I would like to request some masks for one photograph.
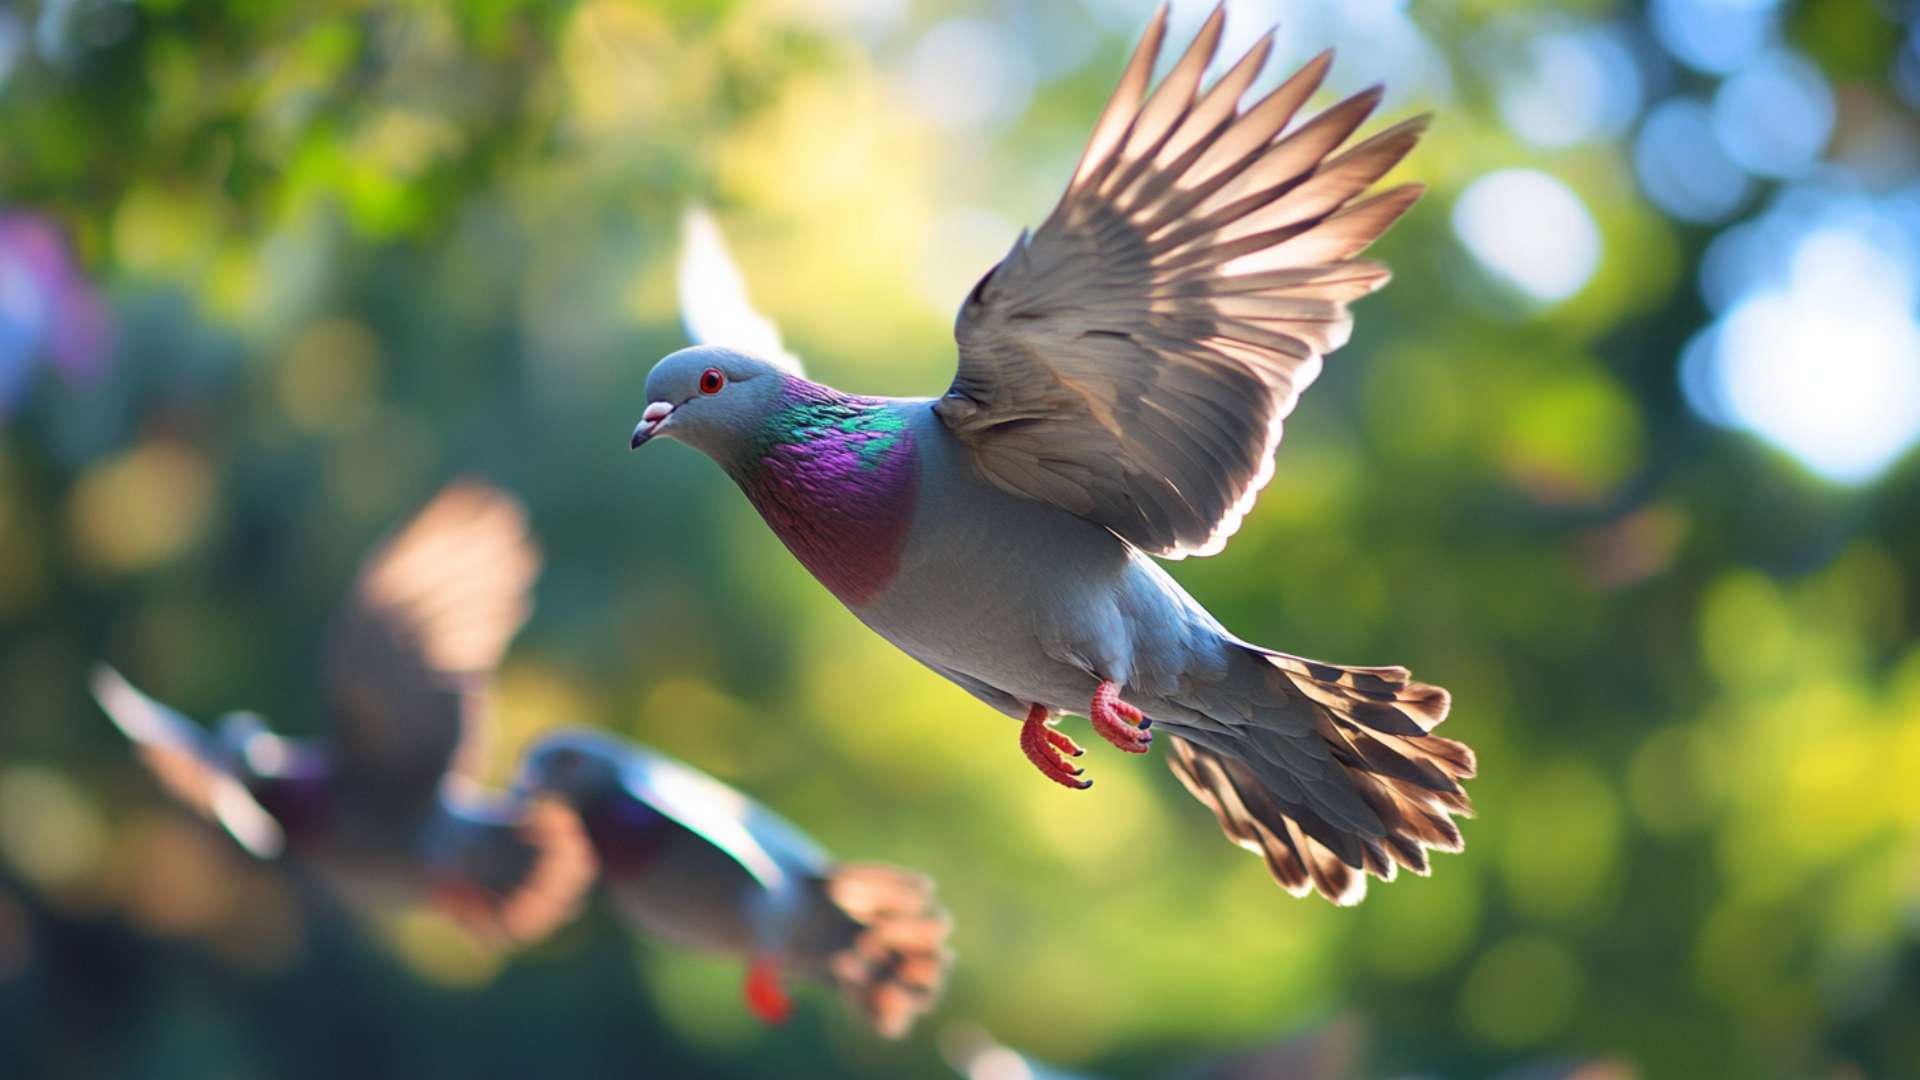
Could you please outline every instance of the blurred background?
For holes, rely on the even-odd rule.
[[[647,366],[684,342],[673,291],[678,222],[690,199],[712,205],[760,304],[824,380],[867,393],[937,394],[952,372],[951,317],[966,289],[1056,197],[1151,5],[1143,0],[621,0],[266,4],[245,0],[56,0],[0,8],[0,1073],[11,1076],[666,1075],[1024,1075],[1009,1053],[960,1053],[986,1033],[1054,1067],[1097,1076],[1183,1075],[1221,1055],[1334,1033],[1345,1049],[1304,1076],[1546,1076],[1598,1056],[1614,1076],[1896,1076],[1920,1072],[1920,465],[1920,7],[1909,0],[1232,1],[1227,52],[1280,23],[1270,83],[1328,44],[1340,49],[1325,101],[1383,79],[1389,119],[1435,109],[1435,129],[1399,173],[1433,190],[1375,251],[1397,269],[1292,421],[1274,482],[1227,553],[1171,567],[1233,630],[1336,662],[1406,664],[1456,694],[1446,732],[1480,752],[1466,851],[1347,910],[1284,896],[1160,765],[1090,750],[1101,784],[1085,797],[1043,782],[1018,758],[1012,726],[863,630],[784,552],[721,472],[684,447],[627,455]],[[598,724],[659,746],[764,798],[841,853],[927,869],[956,915],[959,961],[948,1002],[905,1044],[882,1044],[813,992],[785,1028],[760,1029],[739,1002],[739,966],[632,941],[603,910],[518,958],[491,956],[426,910],[355,925],[284,868],[258,863],[166,802],[83,691],[95,657],[198,717],[253,707],[288,732],[314,731],[312,650],[364,547],[459,473],[485,474],[526,498],[550,560],[535,616],[499,678],[489,775],[502,780],[525,739],[556,724]],[[1171,40],[1183,45],[1210,5],[1181,0]]]

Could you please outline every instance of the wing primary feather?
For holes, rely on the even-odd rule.
[[[1200,156],[1182,171],[1174,186],[1177,192],[1155,216],[1162,230],[1178,223],[1200,202],[1231,181],[1259,157],[1322,83],[1334,53],[1328,49],[1313,59],[1220,132]],[[1160,238],[1151,231],[1147,240],[1158,243]]]
[[[1288,130],[1328,74],[1332,52],[1318,55],[1248,108],[1240,102],[1272,52],[1272,33],[1265,34],[1209,88],[1200,89],[1225,32],[1224,6],[1216,7],[1156,88],[1149,85],[1168,22],[1164,6],[1148,27],[1099,119],[1069,186],[1051,215],[982,279],[963,304],[954,328],[962,359],[950,389],[933,409],[968,449],[974,469],[996,486],[1085,516],[1149,553],[1171,558],[1219,550],[1270,475],[1283,420],[1321,370],[1321,356],[1346,342],[1352,324],[1347,304],[1383,285],[1390,275],[1380,264],[1354,258],[1418,196],[1412,187],[1367,197],[1364,190],[1403,159],[1428,125],[1421,116],[1339,151],[1381,101],[1379,87],[1362,90]],[[1374,866],[1392,854],[1383,846],[1354,855]]]
[[[1129,186],[1152,164],[1154,157],[1175,133],[1193,106],[1200,82],[1217,49],[1225,22],[1225,8],[1223,4],[1216,7],[1183,56],[1154,90],[1133,124],[1119,156],[1126,167],[1109,172],[1102,184],[1103,193],[1109,194]]]
[[[1070,185],[1070,190],[1087,185],[1098,172],[1108,164],[1111,154],[1121,143],[1131,128],[1147,89],[1164,36],[1171,4],[1162,2],[1131,57],[1119,83],[1097,122]]]
[[[220,824],[249,852],[258,858],[274,858],[284,850],[285,840],[280,824],[258,804],[226,762],[221,761],[202,730],[166,706],[139,691],[115,670],[103,663],[94,665],[90,689],[103,710],[134,746],[142,762],[169,794],[208,820]]]
[[[1273,47],[1274,32],[1270,27],[1255,43],[1202,97],[1192,108],[1174,136],[1162,148],[1154,164],[1170,178],[1183,170],[1173,164],[1191,151],[1202,150],[1233,116],[1244,94],[1264,67]]]
[[[342,772],[389,801],[390,807],[417,810],[435,798],[443,777],[471,765],[482,727],[476,694],[531,611],[531,592],[542,559],[521,503],[506,492],[469,478],[447,484],[423,509],[366,557],[353,587],[336,616],[328,638],[322,672],[328,722]]]
[[[1382,91],[1377,85],[1360,92],[1318,114],[1299,129],[1268,145],[1254,160],[1238,170],[1231,180],[1181,212],[1182,223],[1151,238],[1157,250],[1166,251],[1168,260],[1177,260],[1188,253],[1186,249],[1211,245],[1214,236],[1227,225],[1276,200],[1312,175],[1325,156],[1353,133],[1378,104]]]
[[[1265,272],[1292,265],[1332,263],[1347,259],[1366,249],[1425,192],[1425,184],[1410,183],[1348,205],[1311,229],[1279,230],[1287,234],[1267,248],[1255,248],[1221,265],[1220,272],[1228,275]]]
[[[1421,116],[1399,123],[1321,164],[1311,175],[1267,204],[1226,224],[1210,240],[1221,243],[1322,219],[1338,209],[1383,176],[1405,157],[1429,125],[1431,116]]]

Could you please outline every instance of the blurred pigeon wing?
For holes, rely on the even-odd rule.
[[[1346,305],[1386,283],[1386,267],[1356,257],[1415,200],[1417,184],[1360,197],[1410,150],[1427,123],[1423,116],[1335,153],[1379,102],[1378,88],[1357,94],[1287,132],[1287,125],[1321,82],[1331,58],[1324,53],[1250,108],[1239,105],[1272,48],[1269,35],[1203,93],[1199,84],[1221,38],[1224,10],[1218,8],[1151,96],[1146,92],[1167,24],[1164,6],[1138,47],[1059,205],[1031,238],[1025,233],[964,302],[956,323],[959,371],[935,411],[969,450],[979,473],[1006,491],[1053,504],[1105,526],[1145,551],[1171,559],[1220,550],[1269,478],[1283,420],[1321,369],[1321,356],[1345,343],[1352,323]]]
[[[689,338],[697,344],[726,346],[749,352],[799,375],[805,374],[800,360],[784,348],[776,325],[752,306],[743,275],[730,254],[716,222],[706,209],[696,206],[687,211],[683,220],[682,248],[677,277],[682,320]]]
[[[471,795],[453,795],[444,805],[445,813],[431,841],[435,895],[443,907],[485,940],[518,943],[537,941],[573,917],[597,873],[596,862],[582,824],[573,810],[557,800],[542,799],[523,804],[501,799],[484,799]]]
[[[791,872],[821,873],[832,861],[827,852],[794,826],[736,790],[703,773],[662,754],[636,747],[630,751],[624,774],[625,784],[634,796],[727,853],[772,893],[789,888]]]
[[[259,858],[274,858],[284,849],[284,835],[279,823],[254,800],[240,780],[219,765],[203,730],[173,710],[139,692],[115,670],[103,664],[96,665],[91,681],[93,695],[116,726],[134,743],[142,762],[170,794],[210,821],[220,824],[249,852]]]
[[[460,769],[479,727],[477,694],[532,609],[530,591],[539,571],[540,555],[528,533],[525,512],[517,501],[492,487],[460,481],[447,487],[398,534],[370,554],[330,634],[324,673],[330,720],[343,776],[407,801],[430,797],[447,771]]]

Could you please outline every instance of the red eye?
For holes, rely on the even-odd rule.
[[[717,368],[709,368],[701,373],[698,383],[698,389],[702,394],[711,395],[718,393],[724,386],[726,381],[724,374]]]

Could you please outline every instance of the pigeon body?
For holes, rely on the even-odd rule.
[[[845,395],[720,347],[702,345],[665,360],[648,386],[670,379],[678,366],[727,371],[733,384],[762,379],[777,385],[781,405],[766,416],[762,430],[713,452],[772,529],[804,565],[860,619],[895,645],[1009,714],[1023,718],[1031,701],[1084,702],[1097,686],[1096,669],[1146,695],[1174,688],[1181,672],[1223,670],[1226,660],[1225,631],[1155,563],[1099,525],[1040,502],[1011,495],[976,475],[963,448],[932,409],[933,399],[883,399]],[[802,409],[810,421],[796,424],[791,415]]]
[[[649,934],[689,948],[737,955],[749,961],[745,998],[760,1018],[777,1022],[789,1008],[779,978],[786,972],[839,987],[850,1005],[885,1035],[898,1037],[937,999],[948,961],[944,945],[950,922],[933,900],[930,880],[889,866],[841,863],[793,826],[737,791],[660,753],[597,733],[575,732],[548,736],[527,753],[520,784],[523,790],[560,795],[575,807],[597,854],[603,883],[621,911]]]
[[[1131,61],[1058,208],[974,287],[957,317],[958,371],[944,396],[920,399],[857,398],[805,380],[783,351],[760,356],[716,342],[681,351],[655,365],[633,447],[663,435],[697,447],[723,466],[794,555],[871,629],[996,709],[1022,720],[1021,749],[1047,778],[1084,788],[1078,745],[1051,725],[1061,712],[1085,712],[1097,733],[1123,751],[1145,753],[1154,727],[1172,733],[1172,769],[1237,844],[1259,853],[1283,888],[1352,904],[1364,895],[1366,876],[1429,871],[1426,849],[1458,850],[1474,756],[1464,745],[1430,734],[1449,711],[1446,690],[1412,681],[1404,668],[1330,665],[1259,647],[1233,636],[1152,560],[1218,552],[1270,477],[1283,419],[1352,327],[1346,304],[1385,283],[1385,267],[1356,257],[1419,196],[1417,185],[1365,192],[1410,150],[1426,123],[1418,118],[1340,150],[1380,98],[1375,88],[1289,126],[1328,70],[1325,53],[1250,107],[1239,101],[1268,56],[1268,37],[1204,91],[1199,86],[1223,32],[1219,8],[1155,91],[1147,90],[1167,21],[1163,7]]]
[[[502,494],[470,483],[447,488],[400,533],[370,556],[336,621],[323,670],[326,735],[312,740],[274,736],[252,714],[231,715],[213,736],[101,665],[92,688],[103,708],[135,745],[143,761],[172,795],[222,826],[257,857],[287,856],[354,907],[374,908],[428,898],[488,939],[528,940],[542,935],[572,913],[593,875],[592,853],[575,815],[558,801],[536,802],[482,791],[462,773],[461,761],[477,732],[478,691],[529,609],[527,594],[539,563],[518,504]]]

